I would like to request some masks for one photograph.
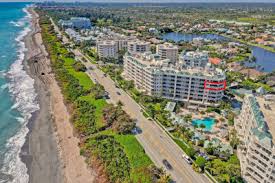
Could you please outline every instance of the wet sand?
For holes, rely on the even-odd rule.
[[[32,15],[32,30],[25,38],[25,43],[28,50],[26,54],[25,63],[24,61],[25,68],[31,77],[35,79],[35,88],[37,93],[40,106],[40,110],[34,114],[32,119],[29,124],[30,132],[27,137],[26,143],[23,148],[21,156],[23,161],[27,164],[30,177],[30,183],[86,183],[95,181],[95,174],[87,165],[84,158],[80,154],[80,150],[78,146],[79,139],[73,135],[73,127],[70,121],[70,116],[64,103],[61,91],[54,77],[54,74],[51,72],[50,61],[47,57],[48,55],[42,41],[39,24],[38,25],[39,16],[31,9],[27,9]]]

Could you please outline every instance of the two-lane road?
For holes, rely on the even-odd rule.
[[[192,168],[182,157],[183,152],[166,133],[155,121],[151,121],[144,117],[143,113],[139,105],[124,91],[122,89],[116,88],[114,81],[110,77],[105,77],[103,72],[94,64],[88,61],[82,63],[88,68],[94,68],[87,71],[88,75],[99,83],[104,86],[105,90],[109,93],[111,101],[114,103],[121,101],[123,104],[123,108],[132,118],[137,119],[137,125],[141,130],[142,132],[136,135],[138,140],[144,148],[146,152],[156,165],[164,167],[162,160],[166,159],[172,165],[173,169],[166,172],[170,173],[174,181],[181,183],[197,183],[210,182],[204,175],[194,172]],[[84,58],[84,59],[89,60],[78,50],[74,50],[75,54]],[[120,95],[117,93],[119,91]]]
[[[173,169],[167,171],[172,177],[175,182],[180,183],[206,183],[210,182],[207,177],[201,174],[194,172],[192,168],[182,157],[183,152],[157,123],[149,120],[144,117],[141,109],[139,105],[124,91],[116,87],[114,82],[110,77],[105,77],[103,72],[99,69],[98,69],[96,65],[91,63],[88,58],[84,55],[77,49],[73,50],[74,54],[83,58],[87,61],[85,63],[82,59],[83,64],[88,68],[87,73],[91,79],[99,83],[104,86],[105,90],[110,94],[110,100],[114,103],[121,101],[123,104],[123,108],[133,119],[137,119],[137,126],[141,129],[141,133],[137,134],[136,137],[143,147],[148,155],[152,160],[158,167],[165,167],[162,162],[165,159],[170,163]],[[57,26],[52,22],[56,30],[60,35],[61,33]],[[64,43],[70,42],[63,36]],[[92,66],[92,70],[90,69]]]

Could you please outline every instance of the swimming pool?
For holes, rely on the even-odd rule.
[[[196,119],[192,120],[192,124],[193,126],[197,125],[200,129],[200,125],[202,124],[206,125],[205,126],[204,130],[207,131],[212,131],[212,129],[215,123],[215,119],[213,118],[206,118],[202,119]]]

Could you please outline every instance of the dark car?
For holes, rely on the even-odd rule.
[[[117,95],[121,95],[121,93],[117,91],[117,93],[116,91]]]
[[[168,170],[172,170],[173,168],[169,162],[165,159],[162,161],[165,166]]]

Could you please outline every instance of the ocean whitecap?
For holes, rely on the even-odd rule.
[[[32,115],[35,111],[39,110],[39,105],[36,99],[37,95],[35,91],[34,85],[34,81],[27,73],[24,69],[23,62],[25,55],[26,48],[23,40],[26,35],[31,31],[30,26],[30,20],[31,14],[24,8],[23,12],[26,12],[26,17],[18,21],[24,21],[24,29],[20,33],[15,40],[17,41],[18,45],[18,56],[16,61],[11,65],[10,70],[6,73],[9,80],[8,87],[10,93],[14,100],[14,104],[12,107],[19,111],[21,115],[21,117],[17,119],[21,126],[17,133],[13,137],[8,140],[7,147],[9,151],[6,156],[4,160],[5,165],[2,170],[6,174],[11,175],[13,178],[12,183],[27,183],[29,180],[29,176],[27,173],[27,167],[22,161],[20,157],[21,148],[24,145],[26,136],[29,130],[27,127],[27,123],[28,123]]]

